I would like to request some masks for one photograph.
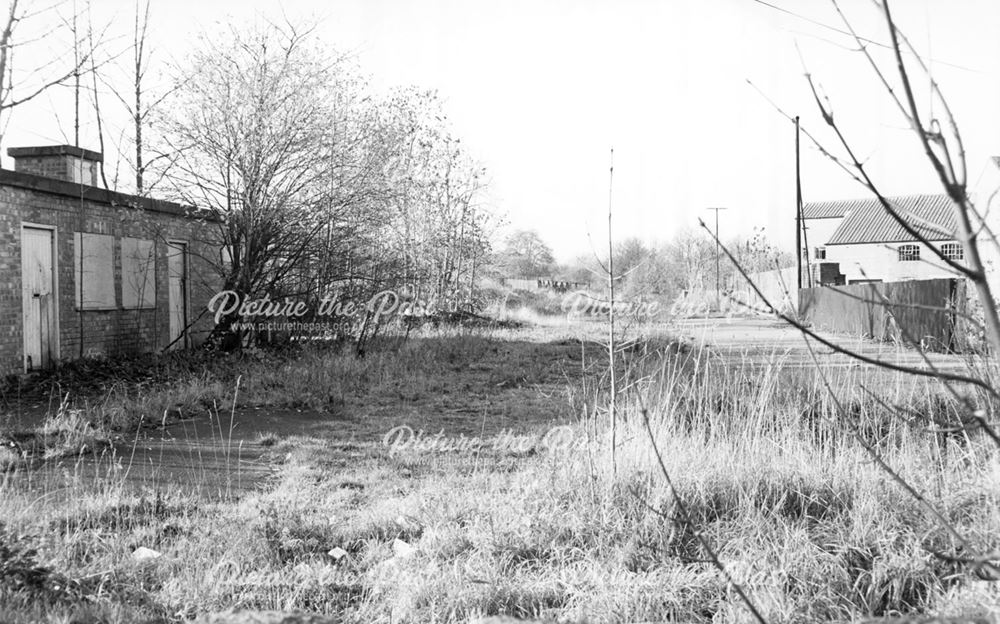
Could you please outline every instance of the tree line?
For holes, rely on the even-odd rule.
[[[692,229],[682,229],[669,239],[656,242],[647,242],[633,236],[614,243],[614,278],[617,290],[625,300],[650,295],[671,302],[692,292],[715,289],[717,244],[703,232]],[[495,255],[494,273],[501,277],[545,278],[589,284],[596,290],[603,290],[607,278],[602,266],[607,266],[607,253],[582,255],[564,263],[557,262],[550,247],[537,231],[517,230],[510,234]],[[726,243],[727,248],[749,273],[794,266],[794,254],[782,250],[767,237],[764,228],[756,228],[750,236],[736,237]],[[720,280],[724,290],[734,290],[742,286],[743,277],[724,256],[719,264]]]

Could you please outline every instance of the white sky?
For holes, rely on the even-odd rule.
[[[589,235],[598,246],[606,235],[609,148],[615,149],[614,206],[615,237],[638,236],[649,241],[667,239],[681,227],[694,227],[707,206],[726,206],[720,221],[724,239],[763,226],[771,237],[790,249],[794,239],[793,130],[746,81],[751,80],[785,110],[802,116],[804,127],[823,130],[795,48],[797,40],[809,68],[835,106],[837,118],[888,193],[940,192],[915,142],[861,56],[844,48],[850,41],[834,32],[751,0],[334,0],[330,2],[274,1],[153,0],[153,34],[159,60],[181,57],[199,31],[218,22],[253,20],[262,13],[321,18],[321,36],[339,49],[354,51],[376,89],[408,84],[439,90],[458,136],[491,173],[491,205],[507,215],[512,227],[536,228],[564,260],[590,251]],[[993,0],[897,0],[892,4],[898,23],[930,60],[963,131],[973,178],[989,155],[1000,153],[1000,4]],[[64,91],[35,101],[13,113],[2,147],[66,142],[72,135],[72,112]],[[803,141],[802,175],[805,201],[861,196],[864,191]],[[885,25],[868,0],[843,0],[842,5],[863,35],[886,42]],[[827,0],[767,0],[810,19],[840,28],[840,20]],[[114,30],[126,36],[132,24],[132,1],[93,0],[96,23],[115,18]],[[97,150],[92,139],[82,145]]]

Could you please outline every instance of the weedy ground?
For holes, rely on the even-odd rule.
[[[936,555],[963,552],[947,528],[871,461],[860,445],[865,442],[926,497],[976,550],[993,550],[1000,532],[997,450],[979,432],[929,433],[926,417],[954,418],[954,402],[933,385],[854,368],[819,369],[790,366],[778,355],[767,365],[702,349],[688,349],[653,331],[624,345],[619,356],[616,443],[611,446],[606,355],[593,328],[550,327],[500,332],[444,332],[402,342],[386,340],[358,360],[351,353],[314,349],[287,356],[259,356],[141,383],[141,392],[122,381],[100,409],[130,416],[116,420],[91,407],[100,427],[152,418],[167,402],[186,410],[203,397],[214,406],[236,397],[241,406],[292,406],[332,416],[351,411],[349,431],[327,428],[320,436],[268,430],[254,439],[276,465],[275,475],[252,492],[207,498],[166,483],[139,486],[117,477],[24,483],[24,468],[9,470],[0,490],[0,621],[104,622],[179,621],[226,609],[279,609],[341,614],[346,622],[465,622],[490,613],[563,622],[743,622],[750,617],[697,538],[701,534],[771,622],[815,622],[909,613],[973,614],[1000,610],[1000,590],[973,570]],[[446,435],[415,445],[385,446],[381,435],[399,423]],[[689,511],[691,523],[685,523],[667,484],[664,467]],[[131,556],[138,546],[153,549],[162,556],[139,562]],[[824,387],[825,375],[842,403],[840,411]],[[186,396],[184,384],[201,385]],[[228,387],[239,376],[241,392]]]

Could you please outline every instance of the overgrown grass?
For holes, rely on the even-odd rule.
[[[616,461],[611,460],[599,350],[562,362],[587,372],[567,382],[561,398],[579,418],[562,445],[543,444],[545,428],[527,431],[537,443],[531,450],[487,446],[467,451],[389,450],[374,441],[350,442],[262,433],[259,440],[284,461],[273,485],[239,499],[207,501],[169,487],[140,494],[120,483],[63,496],[41,496],[9,482],[0,487],[0,519],[19,571],[0,576],[0,621],[64,620],[84,610],[95,621],[178,620],[225,609],[291,609],[340,614],[348,622],[464,622],[493,613],[563,622],[744,622],[749,616],[694,537],[700,531],[771,622],[837,621],[909,613],[973,614],[1000,611],[1000,591],[968,570],[933,555],[959,549],[942,527],[870,460],[850,433],[853,428],[896,470],[938,506],[949,522],[983,551],[993,550],[1000,531],[1000,469],[994,448],[978,435],[929,435],[920,417],[906,423],[858,387],[862,382],[886,402],[923,416],[953,414],[954,406],[932,384],[856,368],[832,368],[830,380],[847,407],[848,422],[835,409],[816,370],[797,367],[777,355],[767,364],[648,341],[631,345],[622,362],[624,377]],[[511,349],[513,336],[452,335],[432,341],[382,345],[361,359],[318,351],[241,368],[241,396],[249,403],[331,406],[379,395],[405,405],[416,391],[438,393],[455,381],[493,388],[498,401],[507,388],[551,379],[555,370],[526,345]],[[642,414],[648,415],[656,445],[695,525],[681,523],[655,456]],[[140,563],[130,556],[138,546],[156,549],[163,557]],[[512,350],[483,371],[471,368],[504,348]],[[10,582],[10,578],[43,578],[39,591]],[[45,582],[73,588],[66,596],[50,593]]]
[[[35,462],[75,455],[98,452],[110,445],[110,439],[107,433],[92,423],[83,410],[70,408],[64,400],[54,414],[46,417],[38,427],[24,431],[0,431],[0,471],[9,470]]]
[[[19,403],[25,399],[48,401],[50,415],[69,409],[95,427],[112,431],[128,431],[140,426],[158,426],[232,407],[235,382],[241,380],[236,407],[267,407],[329,411],[343,406],[348,398],[365,395],[396,394],[401,387],[433,393],[446,383],[448,374],[479,359],[484,353],[498,350],[492,335],[512,335],[512,331],[469,330],[458,327],[422,332],[422,337],[384,336],[370,344],[364,357],[355,356],[352,345],[337,344],[320,345],[301,344],[280,349],[228,354],[193,352],[138,356],[121,360],[88,360],[72,362],[35,379],[9,381],[3,392],[8,412],[19,410]],[[518,372],[532,362],[515,362]]]
[[[954,552],[958,546],[928,514],[871,462],[847,433],[849,425],[836,417],[814,371],[697,360],[696,356],[674,358],[643,378],[645,388],[630,398],[629,418],[614,474],[607,445],[595,444],[573,455],[545,455],[513,474],[478,474],[474,485],[446,476],[426,483],[414,497],[426,508],[425,558],[375,584],[381,599],[370,602],[370,620],[425,621],[440,613],[459,621],[472,615],[498,613],[576,621],[745,621],[746,614],[698,544],[692,530],[701,531],[772,622],[815,622],[910,613],[984,613],[999,608],[997,594],[968,571],[935,557],[933,552]],[[891,465],[939,504],[949,521],[985,552],[995,548],[997,496],[994,451],[980,439],[938,439],[895,421],[873,400],[847,396],[861,431]],[[679,523],[674,500],[668,493],[639,413],[648,409],[656,443],[696,526]],[[898,384],[885,398],[924,414],[944,404],[921,385]],[[464,497],[458,509],[446,499],[458,489],[483,493]],[[855,371],[839,378],[838,387],[853,388],[860,379]],[[591,435],[606,441],[606,426],[596,425]]]

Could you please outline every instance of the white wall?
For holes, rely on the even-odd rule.
[[[919,244],[921,261],[899,261],[897,248],[901,245],[910,243],[874,243],[870,244],[834,245],[827,247],[827,261],[840,263],[840,272],[844,274],[849,284],[855,280],[878,279],[886,282],[925,279],[956,277],[926,245]],[[940,243],[934,245],[939,247]]]
[[[808,245],[808,260],[810,264],[816,261],[814,252],[816,247],[825,246],[832,236],[835,231],[842,221],[844,217],[835,217],[837,218],[809,219],[805,220],[806,237]]]

